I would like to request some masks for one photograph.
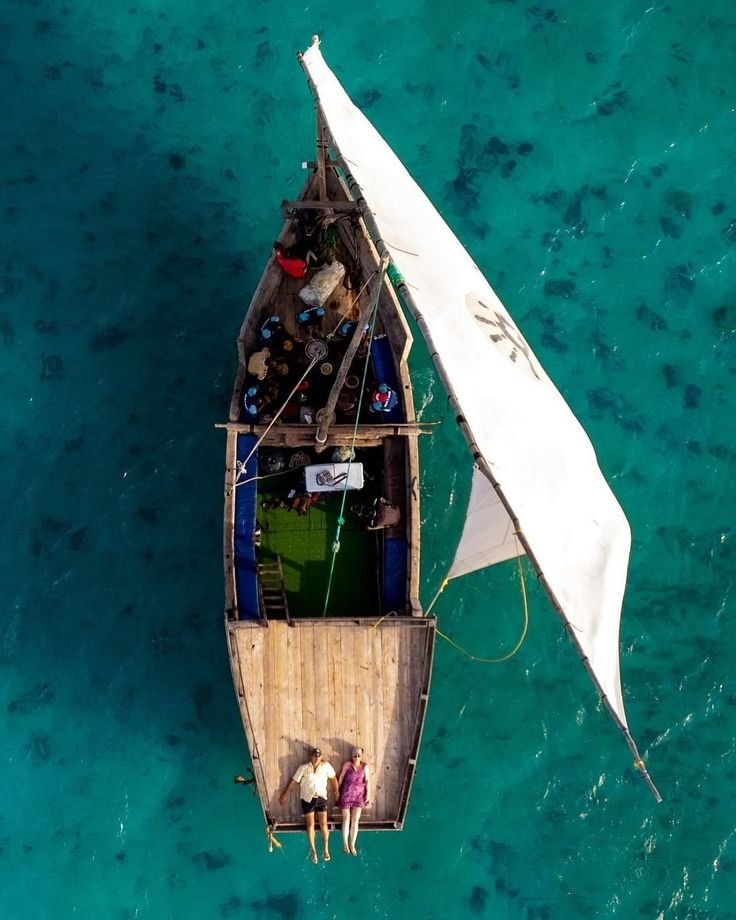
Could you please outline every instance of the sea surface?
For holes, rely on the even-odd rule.
[[[736,703],[734,598],[736,493],[736,8],[731,0],[539,0],[398,0],[394,3],[168,1],[6,0],[0,8],[0,365],[3,540],[0,562],[0,917],[17,920],[360,917],[520,920],[730,920],[736,919]],[[429,714],[406,829],[402,834],[363,834],[360,859],[344,858],[336,836],[332,864],[310,865],[303,836],[284,836],[282,850],[269,854],[257,800],[231,778],[249,766],[223,642],[221,539],[224,433],[238,327],[280,224],[279,203],[298,192],[314,148],[312,100],[295,57],[318,31],[331,67],[429,194],[484,271],[590,435],[635,534],[620,637],[628,722],[665,801],[657,806],[633,770],[629,751],[604,710],[546,598],[529,577],[530,627],[522,649],[505,665],[475,663],[438,639]],[[412,356],[421,418],[442,423],[422,444],[423,600],[428,602],[449,566],[469,489],[470,462],[421,341]],[[518,574],[513,563],[451,583],[435,607],[441,629],[477,656],[500,656],[515,644],[523,623]]]

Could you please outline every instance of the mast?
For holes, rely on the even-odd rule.
[[[317,197],[320,202],[326,201],[327,197],[326,162],[327,158],[327,147],[325,131],[325,124],[319,107],[316,93],[313,93],[315,101],[316,135],[316,156]],[[312,45],[319,45],[319,37],[315,34],[312,38]],[[301,53],[297,57],[301,65]]]
[[[319,416],[318,428],[315,434],[315,448],[317,453],[321,453],[326,447],[328,429],[332,423],[337,400],[342,390],[351,365],[365,332],[365,320],[369,307],[370,301],[365,297],[359,311],[357,324],[348,347],[343,358],[326,403]],[[379,297],[388,256],[381,259],[381,266],[375,296],[375,301]]]

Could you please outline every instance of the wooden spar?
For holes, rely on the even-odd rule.
[[[251,425],[247,423],[217,423],[215,427],[242,434],[251,433],[262,439],[262,443],[267,446],[309,447],[314,445],[317,425],[281,425],[273,427],[266,435],[266,425]],[[361,425],[355,435],[355,445],[372,446],[381,444],[388,437],[408,437],[431,434],[431,429],[423,426],[436,424],[428,421],[421,426],[414,424],[391,424]],[[334,446],[351,445],[354,435],[354,425],[334,425],[330,427],[329,445]]]
[[[354,201],[316,200],[303,199],[301,200],[283,200],[281,204],[282,215],[285,217],[289,216],[289,212],[301,210],[325,210],[345,212],[350,212],[357,211],[358,207]]]
[[[316,113],[317,129],[317,160],[318,164],[317,171],[318,195],[320,202],[324,202],[327,198],[326,161],[326,145],[323,119],[321,119],[319,113]]]
[[[363,305],[359,310],[357,324],[348,347],[345,353],[321,416],[318,428],[315,434],[315,448],[317,453],[324,451],[327,445],[327,435],[334,413],[337,402],[346,380],[354,357],[361,343],[364,333],[365,316],[372,302],[367,298],[363,298]],[[375,298],[379,298],[385,270],[384,262],[382,262]]]
[[[361,430],[377,438],[406,435],[431,434],[431,431],[422,426],[434,426],[439,425],[440,421],[429,421],[418,424],[414,423],[394,423],[370,424],[361,426]],[[226,422],[224,423],[215,423],[214,428],[242,433],[263,434],[268,426],[243,422]],[[318,427],[313,424],[301,423],[297,425],[288,426],[296,432],[303,432],[309,437],[313,437],[312,433]],[[331,426],[331,431],[339,436],[351,433],[354,426],[350,424],[338,424]],[[281,430],[275,427],[274,431]]]
[[[456,421],[463,432],[474,460],[493,486],[514,524],[518,537],[534,567],[554,608],[563,621],[577,651],[610,716],[618,727],[635,759],[634,765],[657,802],[661,802],[662,798],[645,767],[631,733],[615,712],[592,669],[575,635],[574,630],[561,605],[547,581],[521,528],[519,521],[479,449],[461,408],[429,330],[408,286],[400,276],[392,281],[418,324],[438,373],[455,411]],[[390,255],[379,228],[359,185],[352,174],[334,139],[330,137],[330,144],[335,158],[344,174],[350,192],[355,196],[361,218],[368,229],[379,256]],[[313,84],[309,81],[315,96],[318,115],[327,134],[329,129]]]

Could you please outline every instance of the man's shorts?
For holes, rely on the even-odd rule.
[[[304,815],[312,813],[316,813],[325,812],[327,808],[327,803],[326,799],[318,796],[316,796],[309,802],[302,799],[301,802],[302,811]]]

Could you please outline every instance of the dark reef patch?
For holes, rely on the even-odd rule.
[[[456,177],[446,187],[458,209],[467,214],[478,207],[478,178],[480,174],[493,172],[497,170],[501,178],[508,179],[516,172],[519,162],[513,155],[528,157],[534,151],[534,145],[527,141],[507,141],[495,135],[487,139],[482,137],[477,125],[473,123],[466,123],[461,127]]]
[[[559,234],[547,231],[543,235],[541,241],[542,246],[547,250],[554,252],[559,252],[563,246],[563,240]]]
[[[634,413],[626,400],[621,396],[615,394],[606,388],[597,388],[586,392],[591,417],[599,419],[607,415],[626,431],[642,432],[645,426],[642,416]]]
[[[563,354],[569,351],[569,346],[564,339],[565,334],[563,329],[559,325],[554,315],[549,315],[544,317],[543,321],[544,329],[542,336],[542,342],[544,346],[552,349],[559,354]]]
[[[90,351],[97,352],[110,348],[115,347],[119,345],[130,337],[131,332],[122,328],[118,324],[113,324],[103,329],[95,335],[90,345]]]
[[[606,117],[613,115],[617,110],[625,108],[628,104],[629,99],[628,94],[622,87],[621,82],[617,81],[608,86],[600,97],[594,100],[594,104],[599,115]]]
[[[544,7],[537,5],[526,8],[526,13],[530,18],[540,20],[547,22],[557,22],[558,20],[557,14],[554,8]],[[537,28],[542,24],[538,24],[532,27],[533,29]]]
[[[576,286],[575,282],[569,279],[550,279],[544,283],[544,292],[545,296],[562,298],[567,299],[574,297],[576,290]]]
[[[200,684],[192,691],[191,696],[194,703],[197,716],[200,722],[207,721],[208,714],[214,695],[213,687],[209,684]]]
[[[485,910],[488,898],[488,890],[476,884],[471,891],[469,899],[469,906],[472,913],[477,914],[482,914]]]
[[[158,520],[158,509],[153,506],[140,506],[136,512],[136,516],[145,523],[152,524],[156,524]]]
[[[655,312],[645,304],[640,304],[637,308],[635,313],[637,320],[648,323],[651,329],[654,331],[666,330],[668,327],[667,321],[662,315]]]
[[[295,890],[283,895],[270,895],[262,899],[252,900],[250,904],[251,909],[258,914],[267,917],[277,917],[283,920],[295,920],[299,915],[302,898]]]
[[[219,914],[223,917],[229,917],[240,912],[240,910],[244,902],[240,896],[236,895],[231,895],[228,899],[219,905]]]
[[[692,59],[692,53],[679,42],[675,42],[670,45],[670,55],[676,60],[685,63],[691,63]]]
[[[683,400],[683,404],[686,409],[693,410],[699,408],[702,395],[702,389],[698,386],[694,384],[688,384],[685,389]]]
[[[678,265],[667,270],[665,281],[665,289],[669,294],[682,292],[689,294],[695,290],[696,284],[695,280],[692,276],[692,267],[689,265]]]
[[[667,388],[671,389],[679,385],[680,381],[680,374],[677,367],[666,362],[662,367],[662,371]]]
[[[50,380],[63,378],[64,374],[64,365],[61,356],[53,354],[43,354],[41,360],[41,372],[40,376],[42,380]]]
[[[26,753],[29,757],[33,766],[39,766],[48,761],[51,755],[51,744],[49,736],[45,733],[33,733],[24,747]]]
[[[691,193],[685,190],[679,189],[673,189],[666,194],[665,201],[668,207],[681,216],[690,221],[693,207],[693,197]]]
[[[682,236],[682,230],[679,224],[670,217],[661,217],[659,223],[662,231],[667,238],[678,239]]]
[[[584,235],[586,228],[586,222],[582,212],[582,198],[579,193],[572,196],[563,215],[563,223],[567,226],[573,228],[575,236],[580,237]]]
[[[260,69],[269,63],[273,57],[274,53],[269,41],[266,40],[259,43],[256,48],[255,57],[255,65],[256,69]]]
[[[69,533],[67,542],[70,549],[74,551],[82,551],[88,549],[88,529],[85,525],[74,529]]]
[[[382,97],[381,91],[376,88],[364,90],[358,93],[355,101],[359,108],[364,109],[370,108],[378,102]]]
[[[54,692],[49,683],[39,683],[18,697],[10,701],[7,705],[7,711],[14,714],[25,715],[30,713],[45,705],[52,703],[54,699]]]
[[[712,314],[712,320],[713,324],[719,332],[725,332],[732,334],[736,332],[736,305],[724,305],[714,310]]]
[[[220,870],[231,863],[231,857],[221,848],[215,851],[203,851],[194,855],[191,860],[200,868],[210,871]]]
[[[18,278],[14,278],[10,275],[5,275],[0,278],[0,297],[12,297],[20,291],[23,286],[23,282]]]
[[[0,334],[4,345],[9,346],[13,344],[15,340],[15,333],[14,326],[8,318],[4,316],[0,316]]]
[[[479,188],[477,182],[477,171],[461,165],[456,176],[447,186],[453,196],[456,206],[461,210],[465,212],[470,212],[478,209],[478,200]]]

